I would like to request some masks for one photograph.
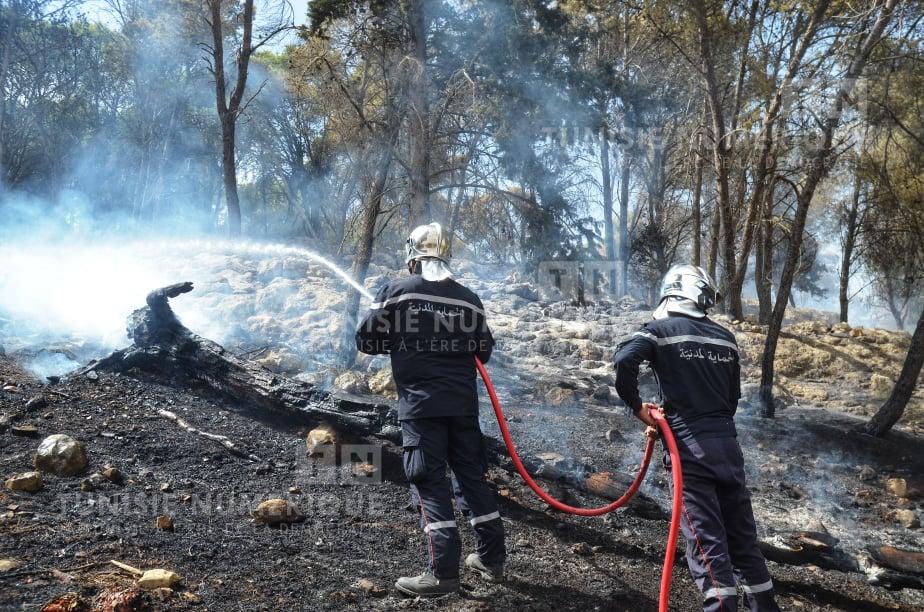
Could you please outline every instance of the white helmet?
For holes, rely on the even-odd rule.
[[[429,258],[440,260],[448,266],[451,259],[450,241],[444,234],[441,226],[437,223],[432,223],[419,226],[410,233],[405,245],[406,263],[417,260]]]
[[[660,292],[660,303],[670,296],[685,298],[691,300],[700,308],[706,310],[714,305],[723,298],[719,293],[714,282],[708,273],[702,267],[690,265],[676,265],[671,267],[662,280]]]

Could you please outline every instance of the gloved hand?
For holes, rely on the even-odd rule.
[[[654,418],[650,416],[649,411],[653,410],[657,411],[661,410],[658,405],[651,403],[643,403],[639,411],[635,412],[635,416],[648,426],[652,428],[657,428]]]

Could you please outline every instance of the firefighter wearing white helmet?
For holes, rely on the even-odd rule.
[[[440,281],[452,277],[452,272],[450,267],[451,255],[450,240],[444,233],[440,224],[436,223],[419,226],[412,231],[405,244],[405,260],[411,273],[420,264],[420,273],[424,279],[431,281]]]
[[[505,557],[504,531],[494,495],[485,482],[486,455],[478,418],[478,398],[474,356],[487,363],[494,345],[482,302],[472,291],[452,279],[450,239],[436,222],[413,229],[405,243],[405,261],[410,275],[390,280],[379,290],[356,334],[357,349],[369,354],[389,354],[399,397],[398,412],[402,430],[405,473],[420,511],[421,525],[427,541],[428,569],[421,575],[398,578],[396,589],[417,596],[436,596],[458,591],[460,582],[461,541],[452,502],[453,495],[474,532],[478,550],[467,557],[464,565],[490,582],[503,581]],[[447,478],[447,466],[451,469],[452,479]]]
[[[704,597],[703,610],[709,612],[737,610],[739,590],[743,592],[750,611],[778,612],[771,578],[759,549],[750,495],[746,485],[743,458],[736,436],[734,418],[740,393],[740,357],[734,334],[709,318],[706,312],[722,298],[708,272],[695,265],[672,266],[662,281],[660,302],[650,321],[619,346],[614,357],[617,393],[645,424],[655,425],[648,412],[658,405],[641,402],[638,386],[639,365],[645,361],[656,374],[664,414],[678,442],[683,478],[683,532],[687,542],[686,554],[688,566]]]

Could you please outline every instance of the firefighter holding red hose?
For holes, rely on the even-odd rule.
[[[357,350],[371,354],[389,354],[399,397],[398,407],[403,439],[405,472],[421,515],[421,525],[427,539],[428,569],[422,575],[398,578],[396,589],[415,596],[438,596],[458,591],[461,544],[452,498],[476,534],[477,551],[466,558],[465,565],[490,582],[503,582],[506,553],[503,527],[494,496],[484,478],[488,461],[479,422],[475,355],[483,362],[489,361],[494,344],[481,301],[474,293],[451,278],[449,240],[438,223],[417,227],[406,241],[406,264],[411,275],[389,281],[380,290],[356,333]],[[447,479],[447,466],[453,477]]]
[[[707,317],[707,310],[722,298],[708,273],[697,265],[672,266],[662,281],[660,299],[652,320],[619,346],[614,356],[617,392],[638,418],[650,426],[656,425],[648,412],[657,406],[641,402],[638,386],[639,365],[648,361],[658,381],[665,416],[678,443],[683,483],[682,530],[687,542],[685,555],[692,575],[704,596],[704,612],[737,611],[739,590],[744,594],[749,611],[777,612],[772,581],[758,546],[756,529],[750,497],[746,485],[743,459],[733,419],[740,394],[740,364],[738,348],[733,334]]]

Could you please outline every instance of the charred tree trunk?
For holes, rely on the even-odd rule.
[[[855,175],[854,184],[850,202],[846,212],[844,241],[842,246],[841,263],[839,274],[839,304],[840,308],[839,321],[848,323],[849,295],[849,283],[852,272],[852,262],[857,235],[861,180],[858,170]]]
[[[803,186],[797,197],[797,203],[786,260],[782,271],[779,288],[767,333],[762,362],[760,389],[761,416],[771,418],[776,414],[772,391],[774,377],[775,353],[787,305],[791,296],[792,285],[798,265],[808,210],[819,182],[827,173],[827,164],[832,152],[832,144],[834,132],[839,123],[845,104],[866,64],[873,48],[879,41],[892,16],[898,0],[886,0],[862,44],[852,59],[844,78],[842,87],[837,91],[832,107],[828,111],[823,125],[821,145],[808,161],[808,169]]]
[[[890,396],[864,428],[865,433],[877,436],[883,436],[900,419],[915,389],[920,372],[924,363],[924,310],[923,308],[917,322],[902,370]]]

